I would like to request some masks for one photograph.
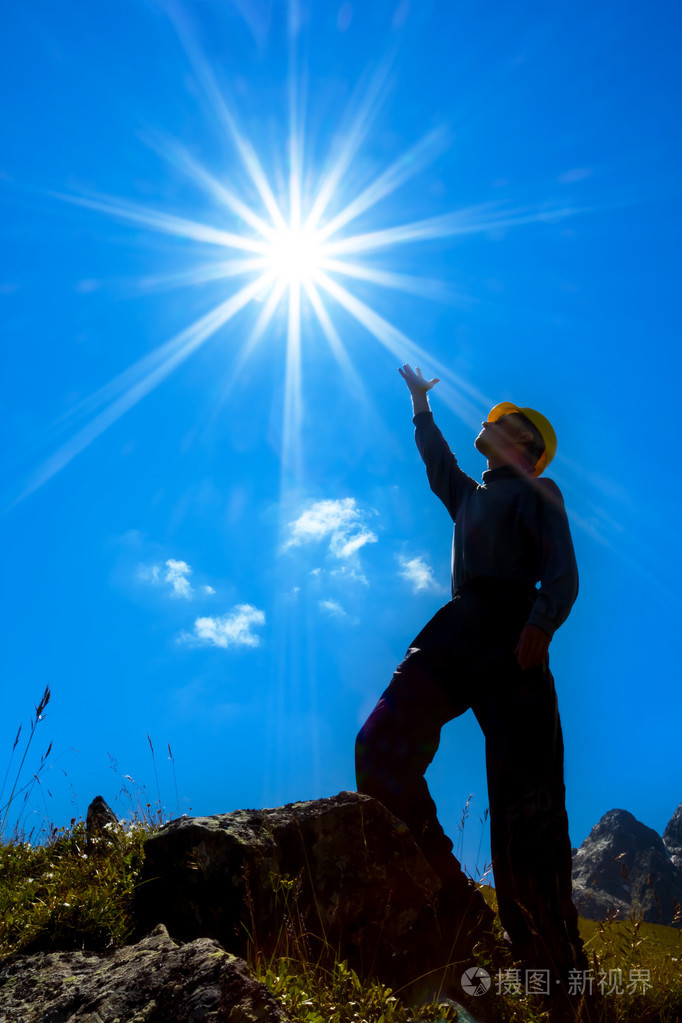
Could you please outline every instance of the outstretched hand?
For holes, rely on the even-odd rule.
[[[541,665],[547,656],[551,638],[538,626],[531,624],[526,624],[522,631],[514,653],[520,666],[524,670]]]
[[[424,394],[439,382],[439,378],[434,378],[427,381],[423,376],[420,368],[416,366],[416,371],[408,364],[404,364],[402,368],[399,368],[399,372],[405,381],[412,395],[422,393]]]

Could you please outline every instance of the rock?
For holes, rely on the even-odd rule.
[[[682,804],[680,804],[663,832],[663,841],[667,849],[674,864],[680,869],[682,869]]]
[[[70,1019],[83,1023],[288,1023],[288,1018],[265,987],[251,976],[246,963],[226,953],[216,941],[201,938],[183,946],[174,943],[161,925],[139,943],[108,953],[82,952],[51,952],[18,957],[0,966],[0,1023],[67,1023]]]
[[[682,874],[673,861],[661,837],[625,810],[615,809],[605,814],[583,842],[573,860],[573,899],[579,913],[589,919],[604,920],[608,913],[624,920],[633,912],[642,914],[643,921],[670,925],[681,922],[676,917],[677,908],[682,900]]]
[[[118,837],[114,826],[118,823],[118,818],[102,796],[96,796],[88,807],[86,821],[87,848],[89,852],[101,842],[110,845],[117,843]]]
[[[291,954],[315,959],[344,958],[362,976],[375,975],[391,986],[400,986],[449,960],[471,961],[471,947],[483,935],[481,927],[472,926],[467,905],[479,892],[464,885],[464,904],[438,917],[437,906],[441,883],[405,826],[372,797],[345,791],[337,796],[265,810],[243,810],[206,817],[186,818],[171,822],[146,841],[142,883],[137,887],[136,917],[144,928],[163,921],[171,934],[186,941],[200,936],[216,938],[233,954],[246,955],[250,945],[267,956]]]

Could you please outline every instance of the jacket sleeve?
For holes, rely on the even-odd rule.
[[[563,498],[557,485],[549,479],[541,479],[536,482],[538,489],[538,540],[540,552],[540,587],[527,623],[538,626],[551,637],[556,630],[567,618],[578,594],[578,573],[573,544]]]
[[[435,423],[431,412],[421,412],[414,417],[415,431],[415,440],[420,454],[425,464],[429,483],[432,491],[442,500],[454,522],[463,497],[478,487],[478,483],[462,471],[459,467],[456,459]]]

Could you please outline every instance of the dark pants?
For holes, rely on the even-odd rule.
[[[535,596],[533,588],[491,580],[463,586],[419,633],[356,739],[357,790],[373,796],[407,824],[429,861],[444,880],[461,867],[452,854],[452,842],[442,830],[424,776],[438,748],[442,725],[472,708],[485,736],[493,870],[501,922],[511,938],[514,951],[530,965],[562,972],[574,966],[583,967],[582,946],[577,929],[577,915],[571,900],[571,856],[563,776],[563,742],[554,683],[548,664],[522,672],[513,652]]]

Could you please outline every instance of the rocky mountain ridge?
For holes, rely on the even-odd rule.
[[[573,856],[573,898],[579,913],[588,919],[603,920],[609,917],[625,919],[634,913],[646,922],[682,926],[682,804],[679,805],[661,836],[624,809],[612,809],[602,817]]]

